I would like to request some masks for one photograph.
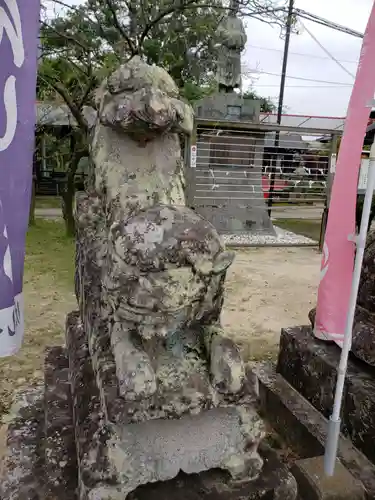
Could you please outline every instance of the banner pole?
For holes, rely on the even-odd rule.
[[[352,283],[347,317],[344,338],[338,371],[333,410],[329,422],[324,463],[326,475],[332,476],[334,473],[341,425],[340,415],[349,353],[351,349],[352,339],[352,332],[356,306],[364,253],[372,202],[373,195],[375,187],[375,139],[371,147],[370,156],[368,177],[364,203],[359,234],[351,237],[356,246],[356,252]]]

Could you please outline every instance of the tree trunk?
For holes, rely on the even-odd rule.
[[[74,217],[73,204],[75,191],[74,178],[74,174],[72,180],[70,173],[68,173],[66,185],[62,191],[62,208],[63,216],[65,223],[66,235],[70,237],[75,236],[75,222]]]
[[[71,159],[68,163],[66,182],[62,190],[62,210],[65,223],[66,232],[67,236],[71,237],[75,235],[75,225],[73,205],[75,193],[75,175],[81,158],[88,154],[85,150],[76,151],[77,143],[75,136],[72,134],[71,141],[71,145],[70,149],[71,153]]]

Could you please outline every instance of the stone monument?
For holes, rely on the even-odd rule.
[[[217,36],[220,43],[217,52],[217,66],[216,77],[218,92],[204,98],[196,103],[197,130],[196,135],[196,168],[191,174],[190,184],[197,187],[198,193],[191,196],[194,208],[211,222],[220,232],[239,233],[260,233],[270,235],[276,235],[267,210],[262,187],[262,174],[265,133],[255,127],[251,127],[251,123],[259,123],[260,105],[259,100],[245,99],[238,92],[241,88],[241,54],[245,47],[247,37],[242,20],[238,17],[239,9],[239,0],[231,0],[228,15],[222,19],[217,32]]]
[[[265,434],[265,427],[257,412],[257,399],[238,349],[221,327],[220,321],[226,272],[234,256],[226,251],[214,227],[199,215],[185,206],[183,186],[184,180],[178,133],[189,134],[194,126],[191,107],[181,101],[175,83],[164,70],[146,65],[135,56],[128,64],[121,66],[102,83],[96,95],[97,116],[92,132],[90,177],[86,192],[78,195],[76,205],[76,264],[75,287],[79,310],[68,315],[66,327],[66,348],[52,348],[47,355],[44,389],[37,387],[16,400],[8,433],[8,451],[4,464],[1,500],[16,500],[77,498],[81,500],[117,500],[144,498],[152,483],[158,483],[151,492],[151,498],[269,498],[294,500],[296,493],[295,481],[285,469],[260,456],[258,448]],[[272,486],[264,478],[266,467],[273,478]],[[163,483],[179,475],[173,487]],[[171,488],[167,497],[160,489]],[[200,472],[199,479],[190,479]]]

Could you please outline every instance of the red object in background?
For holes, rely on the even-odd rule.
[[[262,176],[262,187],[265,200],[266,198],[267,200],[269,196],[270,184],[270,179],[266,176]],[[274,192],[280,191],[284,190],[287,186],[287,182],[283,180],[275,179],[274,186]]]

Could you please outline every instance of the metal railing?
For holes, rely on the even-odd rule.
[[[300,220],[307,219],[321,221],[329,196],[333,171],[337,132],[331,131],[333,140],[326,144],[318,140],[328,132],[314,129],[290,129],[276,125],[238,124],[219,123],[214,125],[198,122],[193,139],[187,151],[186,159],[188,164],[188,204],[212,221],[220,232],[269,231],[269,215],[277,223],[277,219]],[[235,220],[237,224],[228,225],[224,223],[225,219]]]

